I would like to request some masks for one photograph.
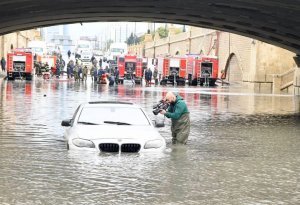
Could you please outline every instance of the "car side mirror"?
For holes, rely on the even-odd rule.
[[[71,121],[69,118],[68,120],[64,120],[61,122],[61,126],[63,126],[67,127],[71,126]]]
[[[157,119],[153,120],[154,122],[154,126],[158,128],[159,127],[164,127],[165,126],[164,121],[164,119]]]

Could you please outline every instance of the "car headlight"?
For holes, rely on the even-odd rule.
[[[133,74],[136,74],[134,71]]]
[[[92,141],[78,138],[74,138],[73,140],[72,138],[72,142],[75,146],[83,148],[95,148],[95,146],[93,142]]]
[[[125,74],[127,74],[126,70],[124,73]]]
[[[159,139],[155,140],[151,140],[147,142],[146,143],[144,147],[144,149],[159,148],[162,146],[163,146],[163,141]]]

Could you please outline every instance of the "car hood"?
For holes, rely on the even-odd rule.
[[[154,139],[162,137],[161,136],[155,128],[151,126],[144,126],[122,125],[105,125],[93,126],[95,125],[88,126],[84,125],[82,126],[78,126],[73,130],[74,132],[74,136],[85,139],[95,140],[100,139],[121,139],[119,138],[126,139],[145,139],[149,140]]]

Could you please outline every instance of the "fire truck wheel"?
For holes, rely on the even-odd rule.
[[[215,86],[216,85],[215,82],[211,81],[213,82],[209,82],[209,86]]]
[[[167,83],[167,81],[166,80],[162,80],[160,83],[160,85],[166,85]]]
[[[32,76],[31,75],[27,75],[25,78],[27,79],[25,80],[31,81],[32,80]]]

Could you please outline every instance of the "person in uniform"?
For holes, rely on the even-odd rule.
[[[82,81],[86,81],[87,80],[87,76],[88,70],[87,66],[84,66],[82,73]]]

